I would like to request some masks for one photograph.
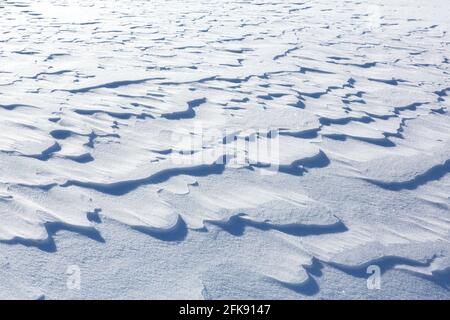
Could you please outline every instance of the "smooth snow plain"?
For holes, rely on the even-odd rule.
[[[450,3],[446,0],[297,1],[285,0],[134,1],[92,0],[8,0],[0,2],[0,299],[118,299],[122,298],[239,299],[450,299],[450,126],[449,115]],[[250,148],[261,141],[273,147],[269,155],[263,147]]]

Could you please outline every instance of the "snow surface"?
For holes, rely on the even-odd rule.
[[[372,299],[399,298],[450,299],[450,123],[449,115],[450,3],[446,0],[297,1],[283,0],[162,0],[150,1],[76,0],[8,0],[0,2],[0,288],[0,298],[54,299],[59,298],[181,298]],[[381,268],[380,289],[368,289],[369,267]],[[250,147],[262,141],[276,146],[276,154]],[[79,287],[68,285],[78,269]],[[242,156],[249,161],[236,161]]]

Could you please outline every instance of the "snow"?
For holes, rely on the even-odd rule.
[[[284,0],[215,1],[7,0],[0,3],[0,222],[0,298],[52,299],[95,298],[147,298],[219,299],[223,298],[316,299],[450,298],[450,215],[449,22],[450,6],[447,0],[372,0],[368,2],[327,0],[292,1]],[[368,288],[373,266],[380,268],[380,288]],[[68,283],[78,269],[79,285],[74,289]]]

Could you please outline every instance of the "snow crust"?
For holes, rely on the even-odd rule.
[[[297,1],[280,0],[214,1],[8,0],[0,3],[0,281],[2,298],[268,298],[291,299],[316,298],[450,298],[450,210],[449,25],[450,6],[447,0]],[[72,264],[81,268],[80,290],[68,290],[66,269]],[[368,267],[374,265],[381,269],[381,289],[369,290],[366,285]],[[270,153],[260,145],[277,148]]]

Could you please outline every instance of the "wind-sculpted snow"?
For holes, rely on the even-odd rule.
[[[0,259],[0,280],[7,290],[1,294],[32,298],[74,297],[41,275],[26,275],[47,260],[50,272],[75,259],[85,269],[90,280],[79,297],[115,297],[117,287],[126,297],[237,298],[275,298],[404,297],[449,298],[450,236],[450,125],[449,117],[450,67],[449,5],[446,0],[418,1],[300,1],[277,0],[217,1],[5,0],[0,5],[0,250],[8,260],[4,268]],[[367,268],[376,264],[381,270],[382,282],[399,283],[373,291],[364,288]],[[124,264],[134,269],[110,283],[107,275],[117,273]],[[90,277],[101,270],[107,264],[105,275],[100,278]],[[132,285],[140,281],[151,289],[140,290]]]

